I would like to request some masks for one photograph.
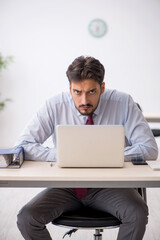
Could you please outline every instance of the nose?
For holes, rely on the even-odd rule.
[[[81,103],[84,105],[88,104],[87,103],[87,96],[84,92],[84,94],[82,94]]]

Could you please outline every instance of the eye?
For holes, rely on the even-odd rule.
[[[74,92],[77,96],[78,95],[82,92],[78,90],[74,90]]]
[[[96,89],[93,89],[89,91],[89,95],[90,93],[91,95],[95,93],[96,93]]]

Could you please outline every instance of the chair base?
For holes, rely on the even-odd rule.
[[[102,236],[101,232],[103,232],[103,229],[95,229],[94,240],[102,240]]]
[[[103,232],[103,229],[95,229],[95,234],[92,236],[94,236],[94,240],[102,240],[102,236],[101,232]],[[68,234],[70,238],[73,232],[74,233],[79,229],[72,229],[68,231],[64,234],[63,238],[65,238]]]

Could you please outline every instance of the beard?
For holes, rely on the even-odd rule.
[[[78,108],[75,104],[76,109],[78,110],[80,114],[85,116],[92,115],[97,108],[100,100],[100,97],[99,97],[97,105],[95,107],[91,104],[87,104],[85,105],[83,104],[78,106]]]
[[[89,104],[83,105],[84,104],[80,105],[79,106],[77,109],[80,113],[82,115],[92,115],[92,114],[95,110],[94,108],[93,110],[93,105]]]

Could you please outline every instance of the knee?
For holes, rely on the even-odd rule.
[[[142,202],[134,203],[132,205],[127,208],[127,215],[126,213],[127,219],[125,220],[129,221],[128,220],[132,222],[135,222],[137,226],[138,225],[142,224],[146,225],[148,222],[148,208],[145,202],[141,201]]]
[[[143,222],[145,226],[148,222],[148,207],[146,203],[144,202],[142,202],[142,203],[138,205],[139,206],[135,208],[137,208],[136,213],[136,221],[140,223]]]
[[[34,212],[32,208],[29,206],[27,205],[23,207],[19,212],[17,216],[17,224],[20,230],[21,228],[22,227],[23,227],[31,224],[34,218],[33,216],[33,212]]]

